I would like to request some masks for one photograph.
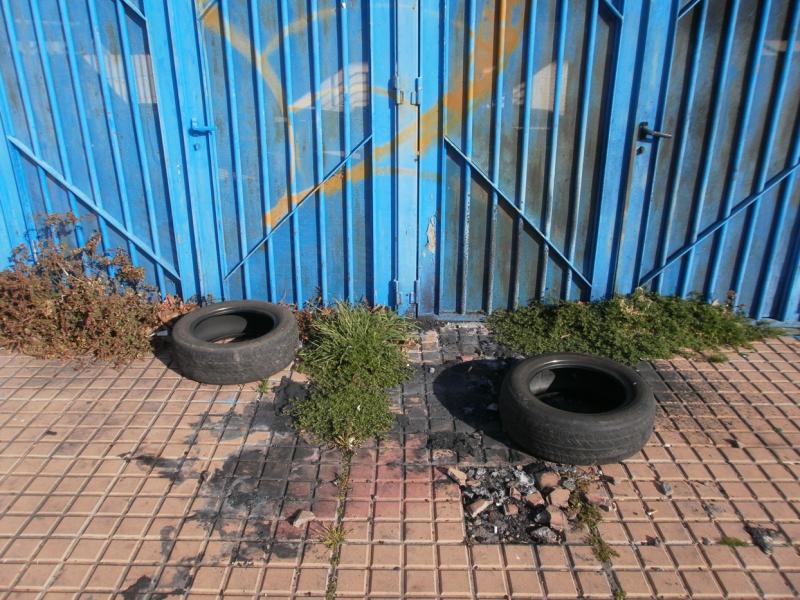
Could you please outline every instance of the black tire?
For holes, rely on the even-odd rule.
[[[634,370],[609,359],[574,353],[551,353],[523,360],[511,369],[504,380],[500,396],[499,409],[504,428],[513,441],[530,454],[554,462],[579,465],[606,464],[620,461],[638,452],[652,435],[655,416],[655,401],[649,386]]]
[[[209,305],[190,312],[179,319],[172,331],[172,354],[183,375],[198,382],[216,384],[241,384],[263,379],[281,370],[292,362],[299,344],[297,322],[291,310],[284,306],[257,301],[233,301]]]

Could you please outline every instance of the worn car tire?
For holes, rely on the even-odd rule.
[[[293,361],[299,343],[298,328],[296,320],[291,310],[284,306],[258,301],[231,301],[206,306],[193,311],[180,318],[172,330],[172,354],[183,375],[198,382],[217,384],[238,384],[260,380],[281,370]]]
[[[605,358],[573,353],[552,353],[522,360],[512,368],[504,379],[499,402],[500,414],[504,428],[513,441],[530,454],[553,462],[581,465],[614,463],[631,456],[642,448],[652,434],[655,416],[655,402],[651,389],[633,369]]]

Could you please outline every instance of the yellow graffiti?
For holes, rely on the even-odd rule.
[[[464,101],[464,92],[460,89],[448,89],[441,100],[440,106],[436,106],[421,114],[419,120],[411,123],[399,131],[394,139],[375,147],[372,154],[373,161],[378,162],[390,156],[394,147],[413,140],[418,135],[417,147],[420,154],[437,142],[440,109],[460,115]],[[257,72],[282,107],[283,89],[279,78],[267,62],[268,55],[280,45],[280,34],[276,34],[260,52],[253,52],[250,36],[242,33],[229,24],[226,30],[231,46],[245,59],[252,62],[254,56]],[[522,41],[525,18],[512,20],[508,17],[523,8],[527,0],[509,0],[497,3],[501,7],[508,3],[509,9],[501,11],[505,26],[505,45],[503,62],[500,68],[505,69],[515,49],[519,47]],[[471,61],[477,56],[494,56],[494,38],[495,24],[493,4],[488,2],[480,15],[477,31],[471,32],[474,39],[474,53],[467,59]],[[287,191],[263,217],[267,227],[272,227],[287,215],[297,203],[303,201],[316,186],[310,186],[291,194]],[[476,105],[489,99],[493,91],[494,77],[477,76],[467,83],[470,105]],[[293,129],[287,120],[287,142],[289,146],[289,178],[294,181],[298,168]],[[214,6],[208,10],[203,19],[204,26],[218,35],[222,33],[218,7]],[[360,161],[347,167],[348,181],[359,182],[368,176],[364,162]],[[343,185],[344,177],[332,177],[318,188],[322,191],[340,191]],[[289,23],[287,35],[304,31],[308,22],[305,17]],[[394,175],[401,174],[398,169],[374,167],[372,175]],[[319,10],[314,18],[327,19],[335,15],[335,9]],[[372,94],[378,93],[388,95],[388,89],[371,89]],[[413,169],[402,169],[412,175],[417,175],[417,171]]]

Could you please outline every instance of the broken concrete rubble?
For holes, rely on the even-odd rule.
[[[541,490],[557,487],[562,479],[559,473],[552,471],[544,471],[536,475],[536,486]]]
[[[550,491],[547,497],[548,503],[553,506],[560,508],[565,508],[569,505],[569,501],[571,493],[568,489],[557,487]]]
[[[446,471],[449,478],[456,482],[466,478],[460,487],[466,522],[468,539],[471,543],[486,544],[505,543],[542,544],[563,542],[570,523],[567,512],[571,491],[562,485],[562,481],[571,480],[576,488],[587,484],[587,473],[574,467],[546,467],[538,462],[526,465],[487,467],[451,468]],[[595,487],[587,486],[594,491],[603,489],[594,481]]]

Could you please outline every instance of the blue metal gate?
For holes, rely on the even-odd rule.
[[[796,321],[800,299],[800,218],[794,178],[798,166],[800,78],[797,32],[800,3],[788,1],[693,0],[654,2],[585,0],[442,0],[430,2],[422,22],[424,48],[431,52],[423,64],[425,89],[434,89],[428,109],[436,115],[420,120],[433,144],[422,148],[422,170],[439,178],[420,177],[420,310],[459,319],[534,300],[598,298],[647,286],[666,294],[698,294],[723,301],[731,289],[754,316]]]
[[[310,298],[365,300],[441,317],[470,318],[535,299],[597,298],[647,285],[664,293],[722,298],[734,288],[753,316],[798,320],[800,304],[800,190],[793,184],[800,159],[798,3],[790,0],[283,0],[268,3],[251,0],[0,0],[0,184],[3,190],[0,253],[32,238],[39,213],[72,211],[84,217],[76,243],[98,228],[109,246],[124,246],[164,292],[304,302]]]

